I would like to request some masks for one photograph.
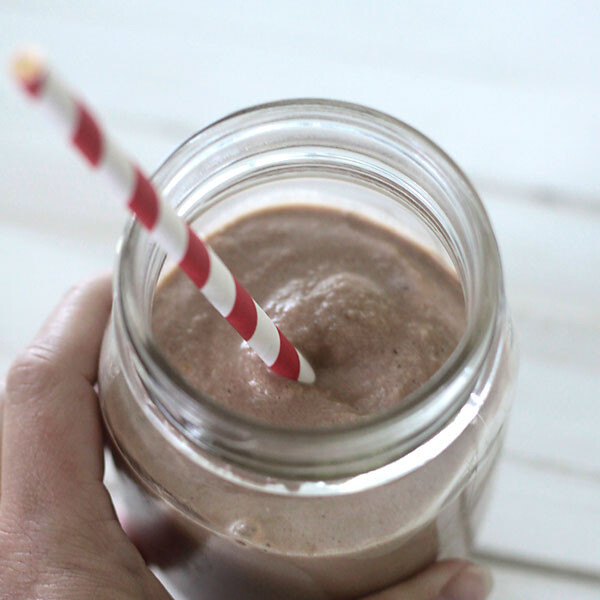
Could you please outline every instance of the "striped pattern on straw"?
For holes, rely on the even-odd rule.
[[[80,152],[97,171],[109,181],[115,192],[148,230],[155,241],[181,268],[195,284],[208,300],[233,327],[272,371],[284,377],[306,383],[314,383],[315,377],[313,369],[302,355],[281,332],[212,250],[175,211],[169,204],[160,198],[149,180],[133,162],[106,136],[84,104],[77,100],[36,54],[27,52],[19,55],[14,62],[14,71],[19,81],[30,95],[47,107]]]

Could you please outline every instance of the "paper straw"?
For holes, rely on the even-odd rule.
[[[181,268],[216,309],[234,328],[271,370],[279,375],[305,383],[314,383],[315,377],[313,369],[302,355],[281,332],[263,310],[233,276],[227,267],[214,252],[175,211],[171,205],[159,197],[150,181],[135,163],[131,161],[103,131],[86,106],[71,93],[36,53],[24,52],[17,56],[13,64],[16,77],[29,94],[47,107],[70,138],[74,145],[93,167],[111,182],[116,193],[150,233],[153,239]]]

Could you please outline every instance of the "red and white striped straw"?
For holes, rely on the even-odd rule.
[[[277,374],[304,383],[314,383],[315,375],[311,366],[234,277],[227,267],[213,251],[174,210],[166,201],[159,197],[151,183],[136,164],[127,157],[102,130],[84,104],[75,97],[35,53],[25,52],[15,57],[14,66],[15,76],[30,95],[43,103],[57,119],[76,147],[92,166],[106,177],[122,200],[148,230],[155,241],[182,269],[209,301],[234,328],[271,370]]]

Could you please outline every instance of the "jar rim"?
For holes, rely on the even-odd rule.
[[[223,143],[228,136],[271,122],[291,119],[298,121],[347,119],[370,135],[376,134],[397,142],[399,138],[408,144],[422,162],[443,177],[469,210],[467,226],[472,228],[475,250],[471,258],[481,278],[479,285],[486,290],[477,297],[463,337],[445,364],[424,384],[409,395],[401,405],[358,422],[327,428],[293,428],[261,422],[224,408],[190,385],[171,367],[153,341],[151,334],[138,317],[140,297],[132,276],[136,253],[152,245],[145,231],[132,219],[128,225],[119,247],[118,265],[115,274],[115,309],[136,360],[136,368],[145,388],[157,386],[158,396],[166,394],[197,413],[206,431],[191,435],[161,402],[159,407],[171,425],[204,451],[227,464],[234,464],[245,472],[249,470],[296,480],[340,479],[389,466],[429,445],[428,460],[436,455],[463,431],[476,415],[480,407],[476,402],[468,406],[477,381],[497,339],[498,324],[504,309],[504,290],[498,247],[485,210],[475,190],[457,165],[432,141],[402,121],[373,109],[352,103],[322,99],[296,99],[267,103],[243,109],[212,123],[182,143],[163,163],[155,173],[153,180],[159,191],[168,195],[192,156]],[[319,454],[329,458],[327,464],[315,465]],[[351,458],[341,448],[349,445],[356,450]],[[156,401],[157,393],[149,394]],[[377,460],[372,458],[376,447]]]

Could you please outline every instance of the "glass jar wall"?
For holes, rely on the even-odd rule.
[[[512,393],[516,362],[497,246],[487,216],[473,188],[453,162],[429,140],[403,123],[364,107],[328,101],[302,100],[261,106],[237,113],[201,131],[175,151],[154,176],[156,187],[205,236],[239,217],[267,207],[296,205],[338,208],[378,222],[419,244],[456,274],[461,283],[466,309],[466,330],[459,344],[438,372],[396,408],[351,425],[309,430],[268,425],[224,409],[200,389],[192,388],[165,359],[154,341],[151,325],[152,304],[159,276],[166,270],[165,256],[135,223],[130,224],[120,245],[113,312],[103,345],[100,374],[101,405],[119,475],[118,494],[128,513],[129,527],[148,560],[158,565],[167,582],[192,598],[282,598],[339,598],[356,598],[408,576],[436,559],[465,555],[478,520],[487,483],[501,444]]]

